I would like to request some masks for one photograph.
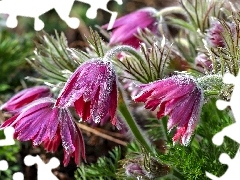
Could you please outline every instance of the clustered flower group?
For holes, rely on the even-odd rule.
[[[7,102],[1,106],[1,110],[7,110],[13,114],[13,116],[2,124],[1,129],[12,125],[15,129],[14,137],[19,140],[22,141],[32,140],[34,146],[42,144],[47,151],[55,152],[61,143],[64,150],[64,165],[68,164],[71,156],[75,157],[75,163],[79,165],[80,161],[80,154],[84,160],[85,158],[85,150],[83,137],[68,107],[75,107],[76,111],[82,119],[84,121],[92,121],[98,123],[104,120],[106,116],[110,116],[110,120],[114,126],[121,127],[116,117],[117,101],[117,94],[116,75],[111,62],[100,59],[92,59],[82,64],[73,74],[72,74],[56,101],[51,95],[50,89],[44,86],[40,86],[26,89],[18,93]]]
[[[73,156],[76,164],[80,164],[80,156],[85,159],[84,139],[79,128],[73,117],[69,108],[74,108],[82,121],[89,121],[99,123],[109,118],[112,124],[120,129],[121,125],[116,116],[118,101],[118,85],[117,76],[112,63],[108,58],[93,58],[81,64],[69,78],[57,98],[55,98],[48,87],[44,86],[39,86],[26,89],[16,94],[7,102],[1,106],[1,110],[9,111],[13,116],[1,125],[1,129],[12,125],[15,129],[14,137],[21,141],[26,141],[31,140],[34,146],[42,144],[47,151],[56,152],[61,143],[64,150],[64,165],[68,164],[71,156]],[[169,116],[167,127],[169,131],[176,127],[176,132],[173,138],[173,142],[179,142],[184,145],[188,145],[199,120],[204,97],[203,89],[199,85],[195,77],[184,74],[174,75],[145,84],[139,85],[137,94],[132,98],[137,102],[141,102],[145,103],[145,108],[153,111],[157,110],[157,118],[160,119],[164,116]],[[119,44],[130,45],[138,49],[140,44],[140,40],[136,36],[139,29],[147,28],[157,35],[158,30],[158,18],[156,15],[156,10],[152,8],[145,8],[120,18],[115,22],[110,39],[110,45],[115,45]],[[218,34],[221,29],[220,24],[216,24],[213,28],[209,30],[210,40],[212,44],[222,47],[224,46],[223,40]],[[201,55],[196,60],[197,66],[211,70],[212,66],[211,62],[205,56]],[[139,167],[135,165],[130,165],[139,171]],[[106,24],[103,28],[107,28]]]

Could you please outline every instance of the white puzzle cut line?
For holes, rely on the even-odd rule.
[[[240,145],[240,113],[239,109],[240,95],[239,97],[240,91],[240,70],[238,74],[236,77],[228,73],[225,74],[223,78],[224,83],[229,84],[234,84],[234,88],[231,97],[230,101],[228,102],[222,100],[218,100],[216,104],[218,109],[222,110],[226,108],[228,106],[230,106],[236,122],[226,127],[221,131],[214,135],[212,139],[213,143],[218,146],[222,145],[224,141],[224,137],[226,136],[239,143]],[[233,176],[236,180],[240,179],[240,173],[239,169],[240,161],[240,146],[236,154],[232,160],[227,153],[223,153],[220,155],[219,160],[222,164],[224,164],[228,165],[228,168],[225,173],[221,177],[217,177],[214,175],[208,172],[206,172],[206,176],[211,179],[214,180],[227,180],[232,179]]]
[[[60,180],[52,173],[52,169],[53,169],[57,168],[60,164],[60,161],[56,158],[55,157],[51,158],[49,162],[46,164],[44,163],[40,157],[41,156],[34,156],[28,155],[24,158],[24,162],[26,166],[31,166],[35,164],[37,164],[38,168],[37,169],[37,179],[40,180]]]
[[[58,180],[58,178],[53,174],[51,170],[58,167],[60,165],[60,161],[56,158],[55,157],[51,158],[49,162],[46,165],[38,155],[36,156],[27,155],[24,159],[24,161],[25,165],[30,166],[37,164],[38,167],[37,168],[38,172],[37,177],[38,180],[46,180],[44,179],[53,180]],[[4,134],[6,138],[0,140],[0,146],[7,146],[14,145],[15,143],[13,136],[14,134],[14,128],[12,127],[6,127],[4,130]],[[7,161],[5,160],[0,160],[0,171],[5,171],[7,170],[9,166]],[[23,173],[19,172],[17,172],[12,175],[13,180],[24,180],[24,176]]]
[[[0,146],[7,146],[14,145],[15,143],[13,136],[14,132],[14,128],[12,127],[6,127],[4,130],[5,139],[0,139]]]
[[[37,31],[44,29],[44,22],[39,19],[40,16],[53,9],[54,9],[62,20],[65,21],[68,26],[75,29],[79,26],[80,22],[78,18],[73,17],[69,17],[72,8],[74,4],[75,0],[61,0],[63,1],[55,0],[0,0],[0,14],[8,14],[9,16],[7,17],[6,26],[10,28],[15,28],[18,24],[17,16],[20,16],[34,18],[34,29]],[[90,7],[87,12],[87,17],[91,19],[95,18],[97,15],[97,9],[101,9],[111,14],[111,17],[109,22],[108,29],[111,29],[116,19],[118,13],[111,11],[107,8],[107,3],[112,0],[101,0],[101,3],[94,0],[77,0],[78,2],[82,2],[87,4],[91,6]],[[120,5],[123,3],[122,0],[114,0]]]

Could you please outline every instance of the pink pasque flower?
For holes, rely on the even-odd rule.
[[[140,41],[135,35],[137,34],[139,28],[142,29],[147,28],[153,32],[153,33],[157,33],[158,20],[156,16],[154,15],[158,12],[153,8],[147,7],[149,8],[144,8],[131,13],[119,18],[115,21],[110,39],[110,45],[120,44],[129,45],[134,46],[132,47],[138,48],[140,44],[139,45]],[[108,26],[108,24],[107,24],[103,26],[102,26],[105,30]]]
[[[213,64],[211,60],[211,59],[208,58],[204,53],[200,53],[200,55],[199,53],[195,59],[195,64],[199,69],[201,71],[208,70],[206,71],[211,71],[213,68]]]
[[[140,86],[142,92],[134,98],[136,102],[145,102],[145,108],[149,109],[154,110],[158,107],[157,118],[161,118],[168,115],[169,117],[167,127],[169,131],[175,127],[177,127],[177,131],[173,138],[173,141],[176,142],[180,140],[180,143],[187,145],[200,117],[200,112],[202,107],[203,101],[203,90],[198,85],[194,78],[190,76],[186,75],[174,75],[174,76],[161,80],[156,81],[145,85]]]
[[[84,143],[82,135],[73,118],[70,112],[67,108],[60,108],[54,107],[55,101],[54,99],[48,97],[46,98],[42,98],[32,102],[12,117],[3,123],[0,128],[5,128],[11,126],[15,128],[14,137],[21,141],[25,141],[32,140],[34,146],[39,146],[37,145],[43,144],[44,148],[48,151],[52,152],[56,152],[61,142],[64,150],[64,158],[63,162],[65,167],[69,163],[70,157],[73,156],[76,164],[79,165],[81,155],[85,160],[85,150]]]
[[[223,40],[222,34],[224,30],[222,24],[218,21],[216,20],[211,23],[211,27],[212,28],[208,29],[207,34],[207,41],[210,45],[212,47],[225,47],[224,38]]]
[[[59,96],[57,100],[56,106],[65,108],[74,105],[75,108],[80,117],[85,121],[90,119],[96,123],[103,121],[109,115],[113,125],[119,127],[119,123],[116,118],[117,100],[117,92],[116,75],[111,62],[109,61],[104,61],[100,59],[92,59],[82,64],[72,75],[68,80]]]
[[[0,107],[0,110],[6,110],[12,112],[17,112],[19,111],[26,105],[37,99],[44,97],[50,97],[51,95],[50,89],[46,86],[35,86],[37,87],[33,87],[25,89],[21,91],[16,94],[11,98],[4,104]]]

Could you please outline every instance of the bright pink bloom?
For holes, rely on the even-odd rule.
[[[153,8],[148,7],[150,8],[144,8],[131,13],[119,18],[115,22],[113,26],[113,30],[110,39],[110,45],[120,44],[129,45],[134,46],[132,47],[138,48],[139,46],[140,40],[135,36],[137,33],[139,28],[142,29],[147,28],[153,32],[153,33],[157,33],[158,20],[156,16],[155,15],[157,11]],[[108,27],[108,23],[102,27],[106,29]]]
[[[200,113],[203,101],[203,91],[196,82],[193,77],[186,75],[174,75],[174,76],[161,80],[155,81],[155,82],[140,86],[142,91],[139,95],[134,98],[137,102],[145,102],[145,108],[149,109],[154,110],[159,107],[157,114],[157,118],[161,118],[168,115],[169,117],[167,126],[169,131],[170,130],[177,126],[177,131],[173,139],[174,143],[175,142],[180,140],[180,143],[187,145],[200,117]]]
[[[28,88],[21,91],[16,94],[11,98],[4,104],[0,107],[0,110],[5,110],[9,111],[16,112],[20,111],[22,107],[23,108],[26,105],[37,99],[44,97],[48,97],[52,95],[51,94],[50,89],[46,86],[35,86],[37,87]]]
[[[79,115],[84,121],[91,120],[97,123],[102,121],[109,115],[113,125],[119,126],[116,116],[117,102],[117,92],[116,75],[111,63],[112,62],[106,61],[106,62],[99,59],[93,59],[84,63],[74,72],[65,85],[57,100],[56,106],[61,107],[68,107],[74,105],[76,110]]]
[[[76,164],[80,164],[80,158],[81,154],[85,160],[85,150],[84,143],[82,135],[75,122],[69,110],[64,108],[60,108],[54,107],[55,101],[54,99],[47,97],[35,101],[30,104],[24,108],[18,113],[6,121],[1,125],[1,129],[10,126],[15,128],[14,138],[15,138],[21,141],[25,141],[32,140],[34,146],[42,144],[47,151],[56,152],[61,142],[64,150],[64,160],[63,162],[65,166],[69,163],[70,157],[73,156]]]

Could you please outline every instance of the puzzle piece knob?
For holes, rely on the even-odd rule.
[[[235,76],[229,73],[225,73],[227,74],[224,74],[223,78],[223,82],[227,84],[235,84],[236,80],[235,81],[236,77]]]
[[[72,17],[68,19],[67,18],[66,22],[70,28],[71,27],[73,29],[74,29],[78,28],[80,24],[80,20],[77,18]]]
[[[13,179],[14,180],[24,180],[24,176],[21,172],[18,172],[14,173],[12,177]]]
[[[114,0],[120,5],[124,4],[123,3],[123,1],[121,0]]]
[[[228,164],[226,165],[230,164],[231,159],[228,154],[224,153],[222,153],[219,158],[219,160],[221,163],[222,164]]]
[[[60,164],[60,162],[57,158],[53,157],[52,157],[49,162],[48,165],[52,167],[53,168],[57,168]]]
[[[213,143],[218,146],[222,145],[222,144],[224,140],[224,134],[223,136],[221,132],[216,134],[215,134],[212,139]]]
[[[16,28],[18,24],[18,20],[17,20],[16,16],[9,16],[6,22],[6,26],[10,28]]]
[[[228,106],[230,106],[230,103],[226,101],[221,100],[217,100],[216,103],[216,105],[219,110],[223,110]]]
[[[8,168],[8,164],[6,160],[1,160],[0,163],[0,170],[2,171],[6,171]]]
[[[39,31],[43,29],[45,25],[43,21],[37,18],[36,17],[34,24],[34,29],[37,31]]]
[[[93,8],[92,8],[88,9],[88,11],[86,12],[86,16],[90,19],[95,19],[97,15],[97,9]]]
[[[36,158],[34,156],[28,155],[24,158],[24,162],[26,166],[31,166],[35,164],[36,163],[35,160]]]

